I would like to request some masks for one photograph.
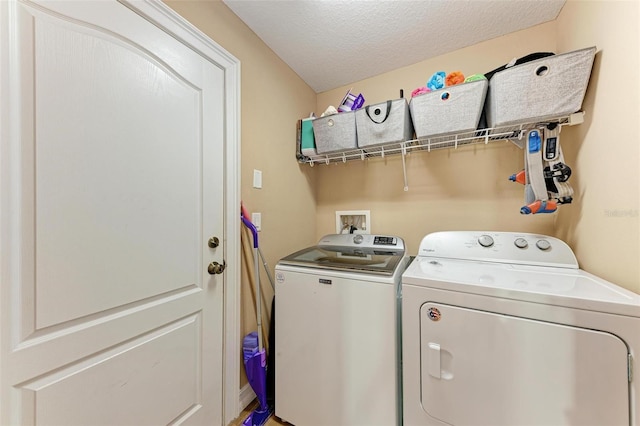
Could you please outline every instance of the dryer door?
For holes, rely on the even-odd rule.
[[[616,336],[603,332],[436,303],[427,303],[421,306],[421,395],[423,408],[431,416],[449,424],[458,426],[471,425],[629,425],[629,396],[627,363],[628,353],[626,344]]]

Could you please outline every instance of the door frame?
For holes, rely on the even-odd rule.
[[[225,111],[223,152],[224,166],[224,256],[227,266],[223,275],[223,337],[222,360],[223,375],[222,394],[223,426],[228,424],[238,416],[240,412],[240,322],[240,211],[240,154],[241,150],[240,99],[240,86],[241,76],[240,61],[180,15],[159,0],[116,0],[197,52],[224,71],[224,107]]]

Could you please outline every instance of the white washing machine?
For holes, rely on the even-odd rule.
[[[573,251],[560,240],[546,236],[517,233],[463,231],[434,233],[423,238],[419,250],[419,254],[403,274],[402,283],[404,425],[475,425],[507,426],[522,425],[640,425],[637,411],[640,406],[640,378],[633,374],[633,363],[640,350],[640,296],[579,269]]]
[[[386,426],[398,424],[400,411],[399,328],[399,292],[401,275],[408,262],[403,239],[393,236],[337,234],[323,237],[318,244],[285,257],[276,266],[275,364],[275,396],[276,416],[295,425],[306,426],[377,425]]]

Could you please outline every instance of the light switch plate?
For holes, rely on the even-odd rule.
[[[262,172],[259,170],[254,169],[253,174],[253,187],[257,189],[261,189],[262,187]]]

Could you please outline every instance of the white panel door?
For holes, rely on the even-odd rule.
[[[421,401],[425,412],[444,423],[458,426],[571,425],[629,425],[629,387],[627,367],[627,346],[620,338],[610,333],[516,317],[432,302],[423,304],[420,310],[420,353]]]
[[[206,268],[211,261],[223,262],[223,246],[208,248],[210,236],[224,242],[224,70],[124,5],[112,1],[62,2],[10,1],[0,5],[2,17],[2,209],[2,275],[0,425],[103,425],[222,424],[223,275],[210,275]]]

